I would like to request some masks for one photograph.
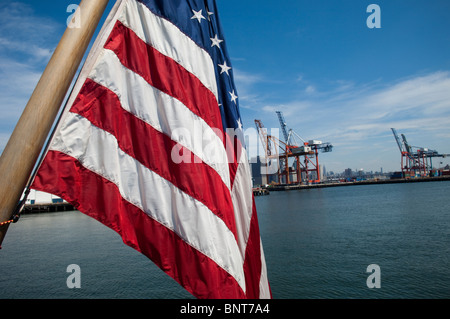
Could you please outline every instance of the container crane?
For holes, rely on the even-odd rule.
[[[407,178],[411,177],[422,176],[429,176],[430,172],[432,168],[432,157],[442,157],[444,158],[450,155],[450,154],[441,154],[436,151],[421,147],[411,146],[408,142],[405,135],[401,133],[401,140],[395,128],[391,128],[393,134],[401,154],[401,169],[403,177]]]
[[[302,171],[305,172],[305,178],[308,183],[310,182],[317,183],[321,181],[320,177],[318,157],[318,151],[325,152],[331,152],[333,146],[329,143],[322,143],[322,141],[314,140],[306,141],[292,129],[287,130],[287,125],[284,117],[282,111],[276,111],[280,124],[281,129],[285,140],[285,146],[284,153],[285,157],[284,161],[287,168],[288,166],[288,158],[293,157],[295,158],[294,162],[295,170],[297,177],[297,183],[302,183]],[[289,183],[289,168],[283,172],[283,175],[286,175],[286,183]],[[316,176],[316,179],[312,180],[309,179],[309,172]],[[300,161],[300,156],[303,156],[303,161]]]
[[[255,119],[255,124],[258,134],[260,137],[262,144],[264,148],[264,151],[266,158],[271,155],[271,152],[270,141],[267,134],[267,131],[264,126],[261,120]]]
[[[392,131],[397,144],[401,154],[401,165],[402,175],[404,176],[408,175],[409,176],[412,165],[411,164],[413,160],[412,156],[408,150],[407,143],[405,146],[405,142],[406,138],[404,138],[401,140],[395,128],[391,128]]]
[[[403,145],[397,133],[395,128],[391,128],[392,131],[395,139],[396,139],[396,142],[401,153],[405,150],[403,150]]]
[[[395,128],[391,128],[393,134],[400,151],[401,155],[401,168],[403,177],[409,178],[410,177],[414,177],[417,175],[424,176],[427,170],[424,161],[420,160],[423,158],[417,154],[415,154],[412,148],[409,144],[404,134],[400,134],[401,140]]]
[[[267,130],[262,123],[262,121],[256,119],[255,124],[263,146],[264,148],[264,153],[266,160],[267,165],[270,160],[276,160],[279,166],[277,171],[278,179],[278,183],[290,183],[290,170],[288,162],[290,157],[294,156],[291,150],[292,146],[288,144],[274,136],[267,134]],[[300,183],[301,181],[299,174],[297,177],[297,182]],[[268,170],[266,170],[266,174],[268,174]]]
[[[288,145],[289,143],[289,136],[287,132],[287,125],[283,115],[280,111],[276,111],[280,124],[281,129],[284,136],[285,141]]]
[[[258,134],[260,137],[264,150],[264,154],[266,170],[266,176],[269,175],[269,167],[272,160],[276,160],[278,163],[280,156],[278,150],[282,142],[275,137],[267,133],[267,129],[264,126],[261,120],[255,119],[255,124]],[[282,165],[282,163],[279,164]]]

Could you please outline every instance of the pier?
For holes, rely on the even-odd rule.
[[[253,188],[253,192],[254,196],[256,196],[269,195],[270,193],[268,189],[267,188],[257,187],[258,188]]]
[[[273,191],[281,191],[292,190],[309,189],[316,188],[335,187],[346,186],[365,185],[387,184],[404,183],[426,182],[439,181],[450,181],[450,176],[439,176],[435,177],[408,178],[389,179],[371,180],[340,182],[327,183],[307,184],[287,184],[275,185],[267,187],[268,190]]]
[[[26,204],[23,209],[22,214],[31,213],[50,212],[71,211],[76,210],[72,205],[66,202],[60,202],[56,203],[48,203],[30,204]]]

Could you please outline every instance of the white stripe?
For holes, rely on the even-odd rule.
[[[122,108],[150,125],[157,130],[169,136],[173,140],[189,149],[203,161],[217,171],[226,186],[230,189],[230,176],[226,151],[219,135],[201,118],[196,115],[178,100],[148,84],[141,76],[123,66],[113,51],[105,50],[100,56],[96,66],[92,71],[89,78],[114,92],[119,98]]]
[[[236,225],[238,237],[238,244],[244,259],[249,236],[251,219],[253,212],[253,198],[251,180],[250,169],[246,152],[243,148],[239,162],[239,164],[232,189],[232,199],[236,216]],[[265,258],[262,243],[260,238],[260,247],[261,271],[259,284],[260,296],[261,299],[267,299],[271,298]]]
[[[264,252],[263,251],[263,246],[261,241],[260,239],[260,244],[261,264],[261,274],[259,286],[260,292],[260,299],[270,299],[271,297],[270,288],[268,279],[267,270]]]
[[[119,21],[135,32],[137,36],[166,56],[171,58],[182,66],[188,71],[193,74],[214,94],[217,100],[218,93],[214,65],[212,60],[209,54],[186,35],[172,23],[154,14],[143,4],[134,0],[130,0],[127,4],[126,8],[123,13],[119,18]]]
[[[169,182],[147,168],[119,149],[117,142],[114,136],[98,128],[82,116],[68,112],[65,124],[54,139],[51,149],[62,152],[78,160],[83,166],[115,184],[118,188],[123,198],[141,209],[152,218],[176,233],[187,243],[210,258],[234,277],[245,292],[245,279],[243,271],[243,259],[238,247],[234,236],[222,220],[209,210],[205,205],[186,194]]]
[[[56,133],[64,122],[64,120],[66,115],[69,111],[79,94],[85,82],[88,75],[94,67],[99,55],[103,50],[104,45],[109,37],[111,32],[116,24],[116,22],[123,9],[126,0],[117,0],[106,19],[97,37],[94,42],[77,79],[69,96],[64,108],[59,122],[55,130]]]
[[[245,253],[249,235],[250,225],[253,209],[253,198],[250,171],[248,163],[246,161],[246,152],[243,148],[241,155],[240,162],[236,172],[231,194],[236,220],[236,227],[238,242],[242,255],[245,256]]]

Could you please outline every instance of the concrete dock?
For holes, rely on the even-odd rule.
[[[386,184],[403,183],[429,182],[436,181],[450,181],[450,176],[440,176],[436,177],[431,177],[409,178],[390,179],[370,180],[356,181],[344,182],[322,183],[306,185],[304,184],[294,184],[274,185],[266,188],[270,191],[280,191],[295,190],[316,188],[335,187],[345,186],[366,185]]]

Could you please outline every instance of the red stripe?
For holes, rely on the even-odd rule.
[[[256,207],[253,195],[252,196],[252,214],[250,222],[249,236],[246,247],[244,263],[244,272],[246,284],[246,294],[249,299],[260,299],[260,289],[259,285],[262,271],[261,252],[261,242]],[[240,158],[244,150],[242,145],[237,136],[226,134],[226,143],[230,174],[231,185],[234,185],[234,180],[236,176],[240,161]]]
[[[114,92],[89,79],[87,79],[72,107],[71,111],[86,118],[97,127],[110,133],[115,136],[121,149],[147,167],[176,186],[187,194],[203,203],[215,214],[222,219],[233,234],[237,236],[233,205],[230,192],[217,172],[186,148],[180,146],[166,135],[156,130],[152,126],[136,117],[121,107],[120,101]],[[172,159],[172,150],[177,154],[182,154],[186,162],[175,163]]]
[[[180,65],[143,41],[131,30],[124,25],[118,20],[110,36],[106,42],[104,48],[111,50],[116,54],[121,62],[125,67],[138,74],[143,78],[151,85],[161,91],[179,100],[196,115],[200,117],[212,128],[223,128],[220,112],[217,101],[213,93],[203,85],[199,79]],[[225,144],[229,159],[230,180],[232,186],[239,161],[237,159],[239,156],[234,146],[229,147],[232,143],[223,138],[223,134],[217,134]]]
[[[252,299],[260,299],[260,292],[259,285],[262,268],[261,255],[261,246],[259,229],[256,208],[253,196],[253,202],[252,215],[250,223],[249,239],[247,243],[244,264],[244,270],[246,285],[246,290],[247,298]]]
[[[139,251],[151,259],[154,263],[191,293],[198,298],[245,298],[244,293],[234,278],[209,258],[186,243],[173,232],[151,218],[138,208],[122,198],[116,185],[85,168],[75,159],[65,154],[50,150],[44,161],[33,184],[34,189],[52,193],[66,200],[82,212],[96,219],[120,234],[126,244]]]
[[[113,51],[118,57],[124,66],[143,77],[150,85],[179,100],[194,113],[205,120],[211,128],[222,128],[222,123],[217,100],[212,92],[204,86],[202,82],[195,76],[180,65],[170,58],[164,55],[143,41],[131,30],[124,25],[118,20],[111,34],[104,47]]]

